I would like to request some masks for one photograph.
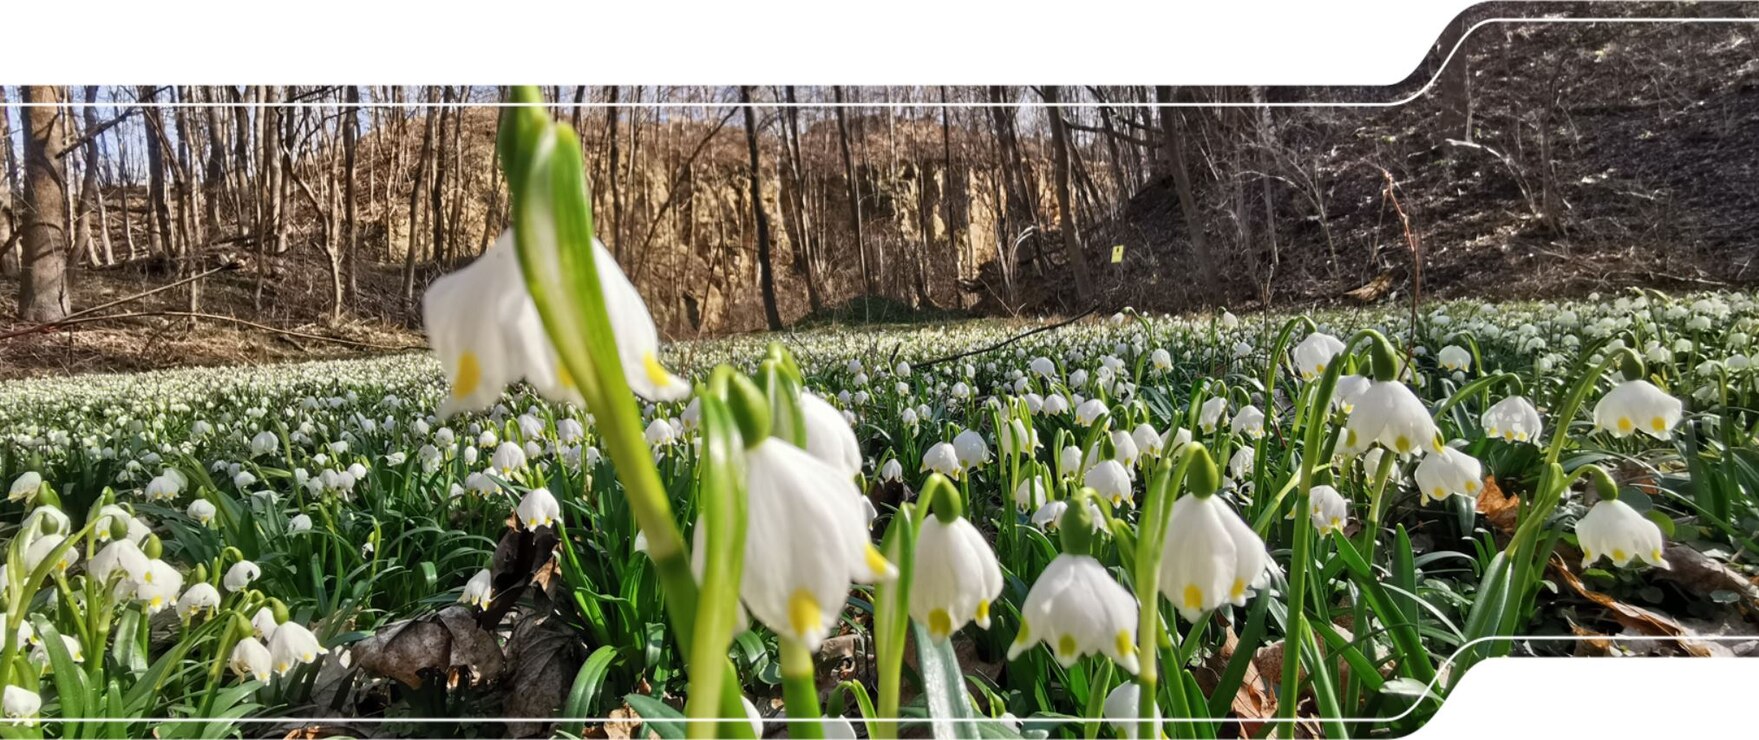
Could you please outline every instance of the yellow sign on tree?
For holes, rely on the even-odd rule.
[[[1122,262],[1124,254],[1125,246],[1121,244],[1113,246],[1111,254],[1111,262],[1115,264]]]

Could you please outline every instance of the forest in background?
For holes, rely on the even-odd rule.
[[[1706,287],[1749,282],[1759,178],[1759,63],[1752,24],[1491,24],[1470,35],[1453,64],[1440,63],[1477,19],[1535,12],[1532,7],[1483,5],[1456,20],[1407,82],[1393,88],[1317,89],[1114,86],[852,87],[546,87],[553,113],[579,130],[591,172],[598,228],[673,338],[793,326],[814,317],[887,319],[961,312],[1005,315],[1075,313],[1097,304],[1170,310],[1380,300],[1409,293],[1514,297],[1643,285]],[[350,325],[416,326],[424,285],[480,253],[505,226],[507,193],[492,160],[499,89],[475,86],[149,86],[5,87],[0,147],[0,309],[25,329],[158,286],[175,288],[113,309],[159,326],[247,322],[319,332]],[[1748,15],[1744,6],[1657,4],[1544,6],[1552,16]],[[1279,107],[1320,101],[1383,102],[1422,92],[1412,103],[1388,107]]]

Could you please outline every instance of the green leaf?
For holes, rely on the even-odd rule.
[[[1676,529],[1674,520],[1663,512],[1655,508],[1651,508],[1643,514],[1658,526],[1662,532],[1664,536],[1670,539],[1674,538]]]
[[[603,645],[596,649],[583,664],[576,677],[564,706],[563,717],[567,718],[563,725],[568,731],[578,734],[584,731],[584,718],[596,716],[596,706],[599,693],[617,653],[613,646]]]
[[[912,622],[911,627],[917,650],[924,694],[935,738],[970,738],[978,736],[971,720],[974,716],[964,682],[964,678],[950,639],[937,642],[921,626]]]
[[[643,721],[642,737],[651,732],[664,740],[682,740],[685,736],[685,727],[683,715],[676,709],[647,695],[632,693],[623,698]]]

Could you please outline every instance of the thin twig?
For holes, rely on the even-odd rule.
[[[69,314],[58,320],[44,323],[0,335],[0,340],[41,332],[50,331],[57,327],[75,323],[82,323],[80,317],[96,313],[115,306],[134,301],[187,284],[198,281],[219,272],[235,270],[239,268],[238,263],[229,263],[219,267],[161,286],[127,296]]]
[[[62,327],[113,320],[159,317],[176,318],[190,318],[230,322],[277,334],[306,339],[330,342],[386,351],[426,351],[428,347],[421,345],[388,345],[284,329],[225,315],[185,311],[143,311],[99,316],[89,316],[57,322],[56,327]],[[0,335],[0,339],[20,336],[22,332],[5,335]]]
[[[1063,327],[1080,320],[1099,311],[1100,307],[1096,305],[1082,313],[1057,323],[1037,328],[1017,335],[989,346],[943,357],[933,359],[913,365],[918,369],[996,350],[1031,336]]]

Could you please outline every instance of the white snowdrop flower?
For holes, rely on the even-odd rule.
[[[1067,502],[1062,500],[1053,500],[1041,504],[1031,517],[1032,524],[1045,532],[1054,532],[1060,525],[1061,518],[1067,509]]]
[[[1069,411],[1069,402],[1067,398],[1061,394],[1057,394],[1053,393],[1043,399],[1041,410],[1044,415],[1051,416],[1058,416]]]
[[[1136,426],[1130,435],[1133,443],[1139,453],[1151,458],[1157,458],[1161,456],[1166,442],[1165,438],[1148,423],[1144,422]]]
[[[484,609],[487,609],[493,598],[492,587],[492,574],[489,569],[485,568],[480,570],[469,579],[461,594],[458,602]]]
[[[1099,462],[1087,470],[1083,478],[1083,484],[1105,498],[1115,507],[1134,503],[1131,479],[1127,468],[1117,460],[1110,459]]]
[[[181,619],[187,621],[204,612],[211,616],[217,611],[221,601],[221,597],[219,593],[212,585],[205,582],[199,582],[189,587],[177,601],[175,607],[177,613]]]
[[[238,489],[243,490],[248,488],[256,483],[258,479],[250,472],[245,470],[241,470],[233,475],[233,483]]]
[[[1542,421],[1539,413],[1528,400],[1520,396],[1510,396],[1499,401],[1487,409],[1481,416],[1481,424],[1488,436],[1516,442],[1528,442],[1538,439],[1542,430]]]
[[[44,485],[41,474],[35,471],[26,471],[14,479],[10,487],[8,497],[8,502],[23,502],[27,504],[33,503]]]
[[[1013,500],[1016,508],[1021,514],[1036,510],[1044,505],[1047,495],[1042,479],[1038,476],[1032,475],[1023,478],[1015,488],[1013,494]]]
[[[524,469],[527,461],[524,450],[517,444],[510,442],[502,442],[496,448],[490,459],[490,466],[504,478],[510,476],[515,472]]]
[[[144,495],[149,501],[158,502],[174,500],[179,496],[181,489],[176,480],[168,476],[161,475],[150,480],[144,491]]]
[[[13,725],[24,724],[34,727],[41,707],[41,699],[39,693],[14,685],[6,685],[0,696],[0,708]]]
[[[235,675],[241,678],[251,678],[266,683],[272,675],[272,660],[269,650],[254,637],[246,637],[236,643],[229,657],[229,666]]]
[[[1084,472],[1083,465],[1085,456],[1080,448],[1070,445],[1060,451],[1058,459],[1058,475],[1064,479],[1073,479]]]
[[[47,534],[30,541],[25,551],[24,562],[26,572],[33,572],[67,539],[62,534]],[[54,567],[58,571],[64,573],[78,560],[79,552],[77,546],[70,546],[63,551]]]
[[[1128,740],[1137,740],[1141,726],[1140,709],[1140,684],[1134,681],[1124,681],[1109,692],[1103,706],[1103,714],[1117,735]],[[1161,737],[1157,705],[1153,710],[1154,718],[1154,737]]]
[[[1245,436],[1254,439],[1261,438],[1264,434],[1265,414],[1254,405],[1247,405],[1239,410],[1232,419],[1230,429],[1233,434]]]
[[[661,447],[673,444],[677,437],[677,431],[663,419],[654,419],[645,430],[645,439],[650,446]]]
[[[72,531],[69,517],[57,507],[46,503],[34,507],[21,524],[18,531],[29,533],[54,534],[66,534]],[[108,517],[114,513],[120,512],[123,517],[129,516],[125,510],[113,505],[109,505],[100,509],[97,526],[104,531],[100,541],[107,541],[110,535]]]
[[[1465,349],[1456,345],[1448,345],[1440,350],[1437,354],[1437,361],[1440,367],[1445,370],[1462,372],[1470,369],[1472,364],[1472,355]]]
[[[1228,407],[1228,402],[1225,397],[1215,396],[1205,401],[1200,408],[1199,415],[1199,426],[1206,434],[1213,433],[1219,424]]]
[[[815,394],[804,392],[799,395],[799,410],[804,421],[806,450],[823,462],[845,472],[851,477],[859,474],[862,466],[862,456],[859,443],[850,425],[839,410]],[[792,437],[791,420],[778,425],[778,434],[783,437]]]
[[[1172,359],[1170,353],[1166,350],[1161,348],[1157,348],[1151,353],[1150,362],[1154,369],[1163,371],[1171,369],[1172,365]]]
[[[1251,477],[1254,471],[1256,459],[1256,449],[1248,446],[1242,446],[1233,453],[1228,463],[1228,473],[1233,480],[1243,480]]]
[[[956,479],[962,474],[963,468],[953,444],[945,442],[939,442],[929,448],[924,454],[920,472],[932,471]]]
[[[1167,456],[1177,455],[1188,444],[1192,441],[1192,434],[1190,430],[1180,427],[1175,427],[1162,436],[1162,455]]]
[[[1298,375],[1305,380],[1311,380],[1324,373],[1331,362],[1346,349],[1345,343],[1333,336],[1322,332],[1315,332],[1308,335],[1292,349],[1290,356]]]
[[[270,640],[279,627],[279,623],[271,609],[265,606],[259,609],[250,620],[255,636],[265,641]]]
[[[310,516],[305,514],[299,514],[289,519],[287,529],[288,533],[293,534],[304,532],[311,530],[313,522]]]
[[[1322,536],[1332,532],[1341,532],[1348,520],[1349,512],[1349,502],[1332,486],[1320,484],[1312,486],[1309,492],[1309,514],[1314,526]]]
[[[186,514],[192,519],[205,526],[211,523],[217,513],[217,509],[214,504],[206,499],[194,499],[186,509]]]
[[[1023,420],[1016,418],[1008,421],[1000,427],[998,434],[998,445],[1005,454],[1018,456],[1025,455],[1030,455],[1041,446],[1036,429],[1028,430]]]
[[[908,362],[899,361],[894,369],[895,374],[900,378],[909,378],[911,375],[912,369]]]
[[[253,437],[249,444],[250,453],[253,458],[271,454],[277,451],[280,446],[280,438],[272,431],[262,431]]]
[[[1009,661],[1041,642],[1045,643],[1058,663],[1067,668],[1084,655],[1101,652],[1133,674],[1140,669],[1135,640],[1138,612],[1136,599],[1111,577],[1103,565],[1091,556],[1063,553],[1054,558],[1032,586],[1020,610],[1021,622],[1016,638],[1008,649]]]
[[[1068,383],[1071,388],[1084,388],[1087,384],[1089,378],[1089,374],[1087,370],[1083,368],[1078,368],[1069,374],[1068,379]]]
[[[1241,341],[1235,344],[1233,348],[1233,356],[1237,359],[1242,359],[1248,357],[1253,352],[1254,348],[1249,342]]]
[[[910,429],[914,430],[919,426],[920,422],[919,413],[913,408],[905,408],[901,413],[900,418],[901,422]]]
[[[994,552],[981,533],[965,518],[959,516],[945,522],[938,516],[930,516],[924,520],[916,540],[915,561],[918,565],[911,582],[908,600],[911,617],[924,626],[934,640],[941,641],[974,620],[980,628],[987,629],[990,621],[990,605],[1000,595],[1003,585],[1002,574]]]
[[[356,462],[349,465],[346,470],[349,475],[357,482],[367,477],[369,471],[362,463]]]
[[[584,439],[585,433],[583,425],[577,420],[570,418],[565,418],[558,421],[556,425],[558,441],[564,444],[575,444]]]
[[[300,623],[288,622],[278,626],[270,638],[268,647],[275,674],[283,676],[297,666],[314,662],[319,655],[325,654],[329,651],[321,645],[316,636]]]
[[[1186,621],[1195,623],[1204,614],[1225,604],[1243,606],[1252,591],[1265,585],[1270,558],[1263,541],[1219,496],[1192,493],[1178,498],[1168,521],[1163,541],[1164,553],[1160,576],[1160,590],[1177,608]]]
[[[965,430],[954,437],[953,444],[956,456],[961,466],[967,470],[988,462],[991,458],[991,454],[986,443],[981,434],[974,430]]]
[[[1082,402],[1075,410],[1075,419],[1077,424],[1084,427],[1092,425],[1100,416],[1105,415],[1108,411],[1106,404],[1098,398],[1093,398]]]
[[[1436,453],[1426,456],[1418,466],[1412,476],[1427,501],[1438,502],[1445,500],[1450,494],[1476,497],[1482,487],[1482,466],[1478,460],[1451,447],[1444,447]]]
[[[1683,409],[1683,403],[1645,380],[1626,380],[1604,395],[1595,406],[1593,415],[1596,427],[1620,438],[1626,437],[1639,430],[1658,440],[1670,440],[1672,428],[1679,423]]]
[[[1220,320],[1221,326],[1226,329],[1232,329],[1237,328],[1240,322],[1237,316],[1228,311],[1224,310]]]
[[[1403,456],[1423,451],[1439,451],[1443,446],[1436,426],[1426,407],[1406,385],[1396,381],[1371,381],[1347,419],[1343,448],[1349,451],[1362,451],[1375,442]]]
[[[261,575],[260,568],[252,561],[240,561],[229,568],[224,577],[222,583],[229,592],[236,592],[244,590]]]
[[[182,591],[184,580],[183,575],[172,566],[162,560],[154,559],[149,561],[139,574],[132,574],[131,582],[134,599],[142,604],[148,614],[153,614],[172,604]]]
[[[1113,446],[1113,459],[1121,463],[1133,479],[1134,475],[1130,470],[1140,461],[1141,453],[1132,434],[1119,430],[1110,431],[1108,436]]]
[[[87,567],[88,575],[100,583],[107,583],[117,576],[125,580],[132,578],[135,573],[144,573],[148,564],[148,559],[136,543],[130,539],[114,540],[98,551],[92,558]]]
[[[1356,404],[1366,393],[1371,382],[1367,377],[1356,375],[1345,375],[1339,377],[1334,388],[1332,403],[1333,407],[1347,414],[1353,412]]]
[[[880,473],[880,477],[882,481],[890,482],[901,481],[903,473],[903,466],[895,457],[887,460],[881,467]]]
[[[1576,534],[1583,553],[1583,567],[1588,567],[1602,557],[1607,557],[1616,567],[1626,567],[1634,558],[1655,567],[1670,568],[1663,556],[1664,539],[1658,525],[1619,499],[1601,499],[1576,523]]]
[[[44,674],[52,672],[51,660],[46,646],[39,639],[34,645],[27,658],[29,662],[43,669]],[[60,635],[63,648],[73,663],[84,663],[83,647],[79,639],[71,635]]]
[[[853,580],[872,582],[896,577],[896,570],[870,542],[859,502],[861,495],[851,477],[802,450],[771,436],[746,451],[746,472],[748,503],[745,572],[740,584],[740,596],[749,614],[778,634],[799,642],[814,651],[834,627]],[[696,527],[691,566],[700,579],[705,564],[704,527]]]
[[[972,394],[970,387],[964,381],[960,381],[954,383],[950,391],[951,398],[962,400],[969,398]]]
[[[523,496],[516,508],[516,516],[528,530],[534,530],[539,527],[553,526],[559,521],[561,514],[558,501],[548,489],[534,488]]]

